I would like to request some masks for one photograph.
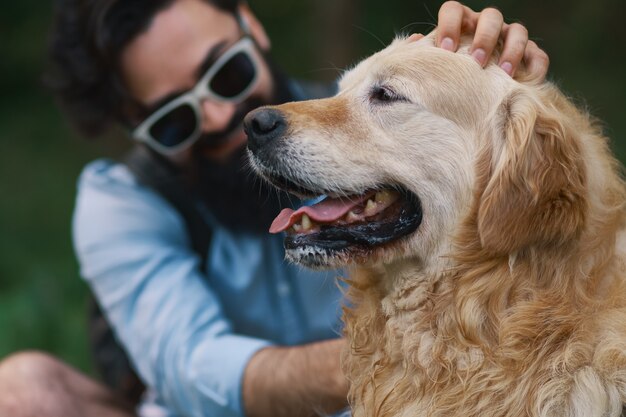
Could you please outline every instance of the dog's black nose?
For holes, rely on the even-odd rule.
[[[270,108],[262,108],[251,112],[244,118],[244,127],[245,131],[248,136],[248,147],[254,153],[263,147],[268,145],[276,139],[281,137],[284,133],[286,129],[287,123],[283,113],[278,110]]]

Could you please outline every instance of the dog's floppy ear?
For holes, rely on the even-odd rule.
[[[584,191],[585,175],[573,129],[568,126],[559,103],[563,100],[555,92],[545,91],[542,99],[536,92],[521,88],[509,94],[500,107],[500,132],[495,141],[504,141],[494,148],[491,163],[491,172],[479,202],[477,223],[479,236],[483,247],[492,253],[501,254],[513,253],[525,247],[550,243],[562,244],[579,235],[585,223],[586,201]]]

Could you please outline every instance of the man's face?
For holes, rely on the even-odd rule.
[[[241,30],[234,16],[217,8],[203,0],[176,0],[172,5],[156,15],[150,27],[127,45],[121,55],[121,68],[124,81],[132,96],[147,108],[154,110],[171,99],[193,88],[209,65],[241,37]],[[223,160],[231,155],[245,143],[246,137],[240,124],[231,130],[233,118],[242,117],[241,112],[246,109],[243,103],[221,102],[203,100],[201,107],[203,113],[201,129],[203,135],[220,134],[226,131],[224,140],[220,142],[218,146],[202,149],[203,156],[217,160]],[[273,90],[273,80],[263,57],[258,56],[259,68],[259,81],[249,97],[260,102],[270,102]],[[176,156],[175,160],[182,161],[189,160],[191,148]]]
[[[231,229],[265,233],[274,217],[288,202],[288,196],[276,192],[250,174],[244,146],[247,138],[242,127],[243,118],[248,111],[265,104],[276,104],[285,99],[284,80],[275,70],[271,70],[263,53],[255,48],[259,70],[256,86],[249,96],[240,103],[218,102],[207,99],[201,102],[202,118],[202,135],[195,145],[169,158],[177,164],[195,167],[199,191],[205,198],[208,207],[220,223]],[[121,68],[124,81],[132,96],[151,112],[172,99],[192,89],[214,61],[241,38],[242,32],[234,15],[222,11],[204,0],[175,0],[171,6],[156,14],[150,27],[127,45],[121,54]],[[252,35],[262,49],[269,49],[269,44],[260,25],[248,11],[244,10]]]

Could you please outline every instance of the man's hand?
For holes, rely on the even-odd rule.
[[[456,1],[447,1],[441,7],[438,14],[438,25],[436,45],[444,49],[454,51],[458,48],[461,33],[465,32],[474,33],[474,39],[470,51],[473,57],[483,66],[487,63],[500,37],[504,39],[504,47],[498,65],[512,77],[523,59],[530,73],[539,78],[545,78],[549,64],[548,55],[538,47],[536,43],[528,39],[528,31],[524,26],[518,23],[509,24],[505,23],[501,12],[494,8],[487,8],[478,13]]]

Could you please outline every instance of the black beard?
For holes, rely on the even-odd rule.
[[[209,209],[219,223],[232,231],[260,234],[266,234],[273,220],[278,214],[282,208],[291,207],[292,197],[268,184],[252,172],[245,147],[238,148],[228,163],[205,163],[199,169],[197,177],[200,181],[199,188]]]
[[[261,106],[278,104],[294,100],[288,85],[288,79],[274,64],[267,54],[265,58],[272,75],[275,87],[272,96],[269,100],[263,100],[257,97],[251,97],[240,105],[228,127],[221,132],[203,136],[197,143],[194,152],[197,187],[204,199],[206,204],[219,223],[232,231],[266,234],[273,220],[283,207],[291,207],[292,197],[264,182],[251,171],[245,145],[238,149],[225,161],[208,160],[203,155],[202,149],[209,149],[222,143],[236,130],[241,128],[243,119],[248,112]]]

